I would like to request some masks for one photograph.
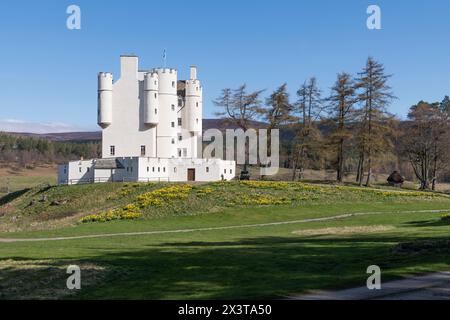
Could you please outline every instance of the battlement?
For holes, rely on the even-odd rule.
[[[110,72],[99,72],[98,75],[100,77],[106,77],[110,78],[108,77],[112,78],[113,76],[114,75]]]
[[[152,70],[155,72],[164,73],[178,74],[177,73],[177,69],[171,68],[156,68]]]

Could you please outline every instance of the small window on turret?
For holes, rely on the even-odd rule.
[[[154,94],[155,100],[157,97],[157,93]]]
[[[158,112],[158,111],[155,107],[155,116]]]
[[[200,106],[199,105],[198,101],[197,103],[196,101],[196,107]]]
[[[172,81],[172,87],[175,88],[175,81]]]
[[[171,110],[174,111],[175,111],[175,105],[172,104],[171,106]]]

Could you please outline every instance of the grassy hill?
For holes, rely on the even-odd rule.
[[[450,197],[443,194],[301,183],[251,181],[198,184],[135,184],[117,183],[71,186],[37,187],[10,194],[0,200],[0,298],[119,298],[172,299],[277,298],[295,295],[318,289],[333,289],[365,284],[367,266],[377,263],[382,269],[384,280],[412,274],[450,269],[450,248],[447,242],[450,223],[441,217],[450,211]],[[80,265],[82,272],[82,291],[76,292],[65,289],[66,269],[69,264]]]
[[[81,222],[119,220],[128,218],[145,219],[219,212],[229,208],[276,207],[305,207],[319,205],[332,207],[337,204],[380,203],[387,206],[419,201],[424,205],[434,202],[450,202],[450,197],[438,193],[375,189],[277,181],[270,182],[256,181],[245,181],[243,182],[220,182],[200,184],[172,183],[112,183],[66,186],[56,186],[46,185],[18,191],[10,194],[0,199],[0,230],[22,230],[55,228],[63,226],[72,226]],[[127,217],[128,212],[132,217]]]

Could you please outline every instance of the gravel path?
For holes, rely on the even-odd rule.
[[[384,283],[382,281],[380,290],[370,290],[366,287],[361,287],[337,291],[320,292],[291,298],[297,300],[450,300],[450,272],[440,272],[422,276],[412,277],[402,280],[392,281]]]

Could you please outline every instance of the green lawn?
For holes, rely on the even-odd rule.
[[[417,193],[394,194],[356,188],[308,185],[242,185],[234,183],[198,185],[194,187],[187,198],[170,200],[162,205],[142,208],[143,217],[137,220],[124,220],[99,223],[80,223],[74,220],[68,227],[5,233],[0,233],[0,238],[31,238],[201,228],[268,223],[334,216],[346,213],[379,212],[375,215],[354,216],[339,220],[188,232],[146,235],[135,235],[56,241],[0,243],[0,298],[101,298],[186,299],[277,298],[301,294],[316,289],[333,289],[364,285],[367,278],[365,271],[368,266],[375,264],[381,267],[383,280],[419,273],[450,269],[450,249],[446,240],[450,231],[450,223],[441,221],[442,212],[416,212],[437,209],[450,211],[450,199],[446,196]],[[167,186],[163,185],[146,185],[134,186],[131,193],[123,194],[123,184],[84,186],[62,189],[60,187],[40,192],[52,196],[78,199],[85,189],[86,208],[91,211],[93,200],[101,194],[122,194],[111,200],[115,207],[135,202],[138,196]],[[10,210],[3,218],[23,214],[24,221],[35,221],[40,212],[35,208],[25,207],[35,193],[19,195],[2,206],[10,206]],[[74,294],[65,289],[66,276],[65,269],[70,264],[80,265],[82,272],[82,290]],[[51,222],[66,218],[57,213],[64,208],[39,204],[46,220]],[[255,203],[277,197],[287,199],[285,203],[264,205]],[[258,201],[243,205],[237,196],[248,194]],[[408,245],[417,251],[394,251],[399,243]],[[214,191],[204,195],[204,188],[210,188]],[[75,200],[67,205],[75,209]]]

